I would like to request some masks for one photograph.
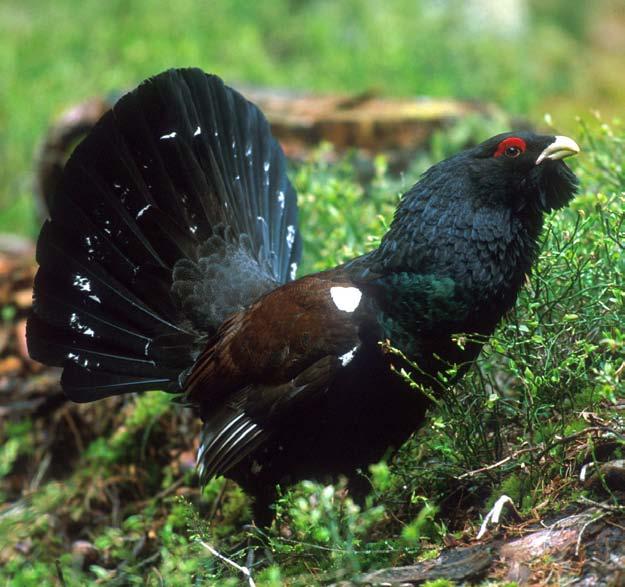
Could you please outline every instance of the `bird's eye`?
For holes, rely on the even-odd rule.
[[[524,140],[518,137],[508,137],[499,143],[493,155],[495,158],[504,155],[509,158],[517,158],[526,151],[526,144]]]
[[[518,157],[521,153],[521,149],[515,146],[510,146],[506,148],[505,153],[506,157],[514,158]]]

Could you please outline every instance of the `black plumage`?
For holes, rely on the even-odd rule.
[[[34,308],[27,331],[30,354],[39,361],[63,367],[62,387],[74,401],[89,401],[120,393],[161,389],[180,394],[199,409],[204,425],[198,460],[203,481],[217,474],[229,475],[256,497],[256,519],[265,523],[276,484],[353,473],[397,447],[422,423],[428,401],[395,374],[379,342],[387,339],[418,364],[422,382],[434,386],[438,372],[457,363],[460,376],[480,352],[479,336],[460,348],[452,339],[459,332],[487,337],[512,305],[535,260],[543,214],[566,204],[575,194],[577,179],[560,159],[579,150],[571,138],[507,132],[435,165],[403,197],[390,228],[377,249],[329,271],[294,280],[301,250],[295,193],[287,178],[284,157],[261,112],[214,76],[188,69],[169,71],[147,81],[120,100],[83,141],[68,162],[38,242]]]

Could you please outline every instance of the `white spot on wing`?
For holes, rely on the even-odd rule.
[[[345,366],[351,362],[354,357],[355,353],[358,349],[358,345],[354,347],[349,351],[338,357],[341,362],[342,366]]]
[[[228,446],[232,442],[228,449],[230,451],[238,444],[251,432],[256,428],[257,428],[257,424],[251,422],[248,420],[243,422],[222,444],[223,447]]]
[[[175,131],[173,131],[168,134],[163,134],[165,135],[160,136],[160,140],[164,140],[171,139],[175,138],[177,136],[177,132]]]
[[[246,415],[242,413],[237,416],[226,425],[217,435],[210,443],[201,445],[197,455],[197,463],[201,464],[204,458],[206,453],[211,451],[209,450],[220,440],[229,429]]]
[[[289,275],[291,280],[295,280],[298,266],[296,262],[292,262],[290,265],[290,273]]]
[[[282,210],[285,206],[285,195],[283,191],[280,191],[278,195],[278,201]]]
[[[330,294],[334,303],[339,310],[346,312],[353,312],[358,306],[361,300],[362,293],[357,287],[345,287],[335,286],[330,288]]]

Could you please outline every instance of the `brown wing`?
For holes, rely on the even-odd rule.
[[[203,482],[217,474],[223,474],[262,444],[293,406],[302,404],[307,398],[326,391],[335,374],[360,344],[356,312],[341,310],[332,292],[352,291],[356,288],[339,273],[334,271],[304,278],[287,284],[263,297],[243,312],[237,313],[224,323],[213,340],[198,360],[187,382],[187,398],[199,405],[205,422],[198,461]]]
[[[247,309],[232,316],[223,325],[197,361],[186,383],[187,398],[196,402],[223,397],[247,385],[262,384],[282,384],[289,381],[315,362],[328,355],[340,356],[359,343],[357,323],[352,312],[339,310],[332,296],[332,290],[354,286],[339,274],[329,272],[304,278],[287,284],[265,295]]]
[[[223,474],[260,446],[268,438],[279,423],[281,418],[286,416],[294,403],[299,404],[307,398],[325,390],[339,364],[335,357],[326,356],[309,367],[288,382],[277,385],[252,385],[239,390],[226,402],[211,413],[204,416],[205,420],[197,459],[202,483],[206,483],[213,476]]]

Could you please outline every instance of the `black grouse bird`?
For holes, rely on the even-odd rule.
[[[481,350],[475,338],[460,349],[452,337],[460,332],[488,337],[513,304],[537,256],[543,214],[566,205],[576,192],[577,179],[561,159],[580,150],[572,139],[524,132],[502,134],[431,167],[403,197],[390,228],[377,249],[330,270],[295,280],[301,249],[295,193],[287,177],[285,158],[262,113],[218,78],[196,69],[177,69],[152,77],[122,99],[105,115],[70,157],[39,238],[33,312],[26,332],[32,358],[63,368],[62,387],[72,400],[84,403],[116,394],[161,389],[177,394],[197,408],[204,424],[198,461],[203,481],[224,473],[255,497],[256,521],[267,522],[276,484],[353,473],[401,445],[422,422],[428,402],[390,369],[391,358],[378,343],[388,340],[418,364],[423,382],[430,383],[451,363],[464,372]]]

